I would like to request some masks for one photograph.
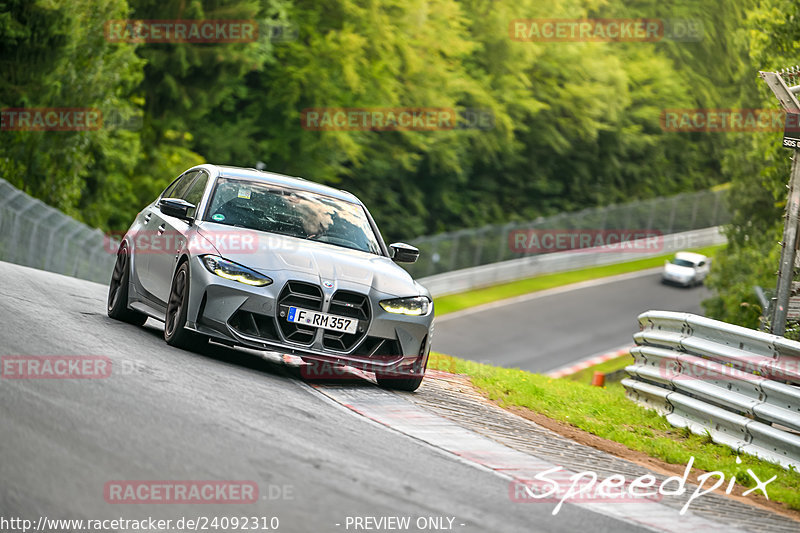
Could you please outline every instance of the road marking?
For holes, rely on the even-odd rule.
[[[310,390],[327,400],[362,416],[372,422],[408,436],[437,450],[451,454],[461,461],[509,481],[529,482],[537,473],[542,473],[557,466],[549,462],[511,448],[458,425],[454,422],[434,414],[406,400],[402,395],[371,386],[358,387],[337,385],[307,385]],[[710,533],[719,531],[722,525],[703,518],[690,511],[680,516],[677,510],[656,502],[615,503],[607,502],[571,502],[566,505],[573,505],[656,532],[684,533],[688,530],[694,533]],[[743,531],[726,526],[726,531],[737,533]],[[567,476],[576,473],[565,469]]]
[[[626,345],[626,346],[598,355],[593,355],[577,362],[568,364],[570,365],[559,367],[544,374],[550,377],[560,378],[580,371],[584,369],[624,355],[629,353],[631,348],[635,345]]]

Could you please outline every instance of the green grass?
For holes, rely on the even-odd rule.
[[[562,377],[561,379],[565,379],[590,384],[593,376],[596,371],[608,373],[623,369],[628,366],[634,363],[632,356],[628,354],[623,355],[586,368],[577,372]]]
[[[471,307],[525,294],[579,282],[647,269],[661,266],[666,259],[671,259],[675,254],[667,254],[659,256],[622,263],[551,274],[547,274],[521,280],[451,295],[442,296],[435,299],[435,309],[437,316]],[[691,250],[711,257],[725,244]]]
[[[736,465],[736,453],[729,448],[710,442],[707,436],[694,435],[684,429],[672,427],[663,417],[628,400],[621,385],[615,384],[601,388],[565,379],[553,378],[516,369],[507,369],[468,361],[432,352],[427,368],[468,375],[474,385],[488,397],[505,407],[514,406],[526,408],[555,420],[569,424],[605,439],[620,443],[627,447],[672,464],[685,465],[694,456],[694,466],[707,471],[722,471],[726,477],[725,485],[734,474],[739,485],[754,487],[756,482],[746,473],[749,467],[762,482],[777,474],[777,479],[767,485],[769,499],[787,504],[790,508],[800,510],[800,473],[745,455],[740,456],[743,463]],[[712,485],[716,478],[711,478],[706,485]]]

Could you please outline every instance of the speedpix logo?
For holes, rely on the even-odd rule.
[[[659,501],[664,497],[679,496],[691,493],[679,511],[679,515],[684,515],[693,501],[724,486],[726,479],[724,472],[716,471],[703,473],[696,477],[696,486],[687,485],[695,458],[692,455],[687,463],[682,476],[675,475],[659,481],[653,474],[645,474],[629,481],[623,474],[614,474],[604,479],[600,479],[596,471],[585,471],[573,474],[557,466],[548,469],[536,474],[532,480],[519,480],[511,482],[509,489],[509,497],[515,503],[557,503],[551,514],[557,515],[566,501],[582,503],[596,502],[615,503],[645,503]],[[768,500],[767,485],[777,479],[777,475],[765,481],[760,480],[751,469],[747,467],[746,474],[755,482],[755,486],[744,492],[743,497],[760,490]],[[731,494],[737,478],[735,474],[729,479],[724,494]],[[710,486],[706,485],[712,478],[716,478]],[[737,456],[737,464],[741,464],[741,459]]]

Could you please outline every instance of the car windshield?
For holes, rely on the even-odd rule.
[[[693,267],[696,265],[692,262],[684,259],[677,259],[677,258],[672,261],[672,264],[683,267]]]
[[[381,249],[363,207],[357,204],[307,191],[284,188],[271,184],[238,179],[221,178],[217,181],[205,219],[216,223],[317,241],[380,255]]]

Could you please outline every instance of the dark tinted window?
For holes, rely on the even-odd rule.
[[[174,188],[169,191],[169,194],[163,197],[178,198],[184,198],[197,174],[198,174],[198,171],[192,171],[186,173],[179,179]]]
[[[174,189],[179,181],[180,181],[182,177],[180,177],[173,180],[173,181],[163,192],[161,196],[163,198],[169,198],[171,193]]]
[[[202,199],[208,179],[208,175],[204,172],[201,171],[197,177],[186,191],[184,195],[179,197],[190,203],[195,205],[196,207],[188,210],[188,215],[194,217],[197,209]]]

